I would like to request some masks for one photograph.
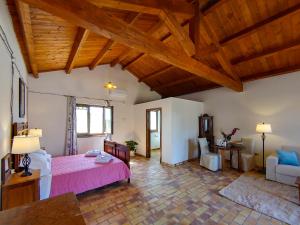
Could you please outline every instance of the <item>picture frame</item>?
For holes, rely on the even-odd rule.
[[[26,93],[26,88],[25,84],[21,78],[19,78],[19,116],[20,118],[24,118],[25,117],[26,109],[26,95],[25,97]]]

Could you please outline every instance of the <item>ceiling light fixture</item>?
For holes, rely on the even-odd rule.
[[[112,90],[117,88],[117,86],[111,82],[107,82],[106,84],[105,82],[104,88],[109,89],[107,90]]]

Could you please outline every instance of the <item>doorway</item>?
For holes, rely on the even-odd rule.
[[[156,108],[152,109],[147,109],[146,112],[146,157],[149,158],[158,158],[161,164],[162,158],[162,112],[161,108]]]

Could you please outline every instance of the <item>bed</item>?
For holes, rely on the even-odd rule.
[[[41,199],[60,195],[65,193],[72,192],[76,194],[82,193],[91,190],[119,181],[126,180],[130,183],[130,153],[128,147],[117,143],[105,140],[103,151],[112,155],[112,161],[104,164],[97,164],[94,157],[85,157],[82,153],[81,155],[52,157],[43,150],[30,154],[32,161],[30,168],[35,169],[41,169],[40,190],[41,188]],[[21,123],[15,123],[13,126],[13,137],[21,130],[27,128],[27,124]],[[14,169],[19,170],[21,156],[17,155],[12,155]]]

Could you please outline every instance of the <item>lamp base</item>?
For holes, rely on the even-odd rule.
[[[24,171],[21,175],[21,177],[31,176],[32,174],[32,173],[28,171]]]
[[[33,175],[32,174],[29,170],[29,166],[31,162],[31,160],[28,154],[25,154],[22,160],[22,163],[24,167],[24,171],[21,176],[24,177]]]

